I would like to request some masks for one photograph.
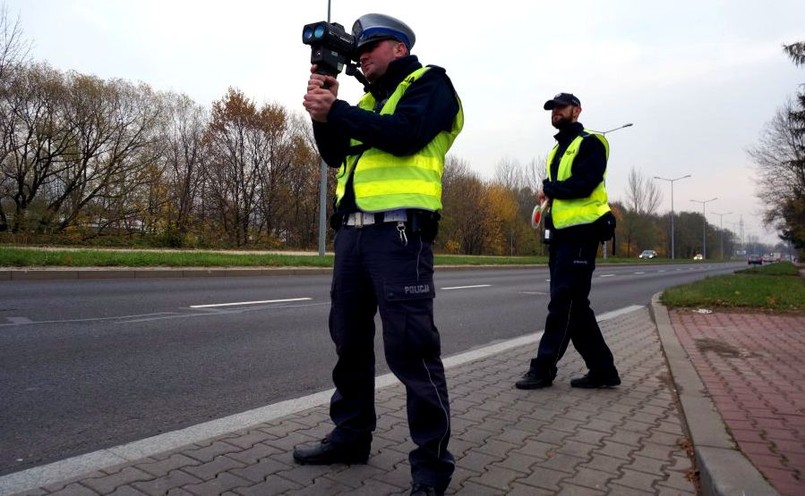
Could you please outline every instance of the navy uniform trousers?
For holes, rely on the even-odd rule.
[[[334,270],[331,292],[330,333],[335,344],[338,360],[333,372],[333,379],[336,390],[331,400],[330,414],[335,426],[329,437],[332,442],[368,446],[377,423],[374,399],[375,377],[375,357],[374,353],[375,315],[378,309],[381,317],[385,358],[391,370],[406,388],[408,421],[411,437],[416,446],[409,456],[413,482],[427,484],[443,489],[447,487],[455,467],[454,458],[447,449],[450,433],[450,413],[445,375],[441,357],[440,337],[433,319],[433,300],[434,296],[432,243],[409,231],[407,222],[404,235],[398,230],[403,227],[394,221],[361,227],[343,226],[336,232]]]
[[[591,283],[599,241],[593,236],[583,238],[574,236],[563,240],[556,235],[549,245],[550,299],[544,332],[539,344],[537,357],[531,361],[530,367],[531,371],[541,377],[553,380],[557,373],[557,364],[564,354],[570,341],[584,360],[591,375],[607,377],[617,376],[613,356],[603,337],[588,298],[591,288]]]

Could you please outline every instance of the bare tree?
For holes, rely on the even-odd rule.
[[[260,123],[260,118],[256,105],[239,90],[230,88],[226,96],[213,104],[212,119],[205,136],[205,152],[208,158],[206,170],[208,188],[216,209],[216,221],[221,231],[233,245],[241,246],[249,242],[250,230],[253,224],[258,207],[258,197],[262,181],[261,175],[267,159],[266,138]]]
[[[202,193],[204,157],[203,148],[203,136],[209,120],[208,112],[185,95],[170,93],[162,95],[160,100],[164,108],[163,118],[160,122],[160,164],[152,181],[149,205],[149,211],[153,221],[147,223],[149,228],[159,232],[165,242],[173,246],[183,246],[186,237],[194,227],[203,223],[198,210]]]
[[[805,134],[805,91],[800,91],[797,96],[797,106],[791,110],[792,123],[796,124],[795,132]],[[785,52],[797,66],[805,65],[805,42],[797,42],[783,47]],[[805,88],[805,85],[800,86]]]
[[[627,201],[620,220],[618,231],[620,235],[621,244],[625,247],[626,256],[632,256],[633,252],[649,247],[655,246],[652,240],[657,239],[654,230],[655,224],[652,218],[654,213],[662,200],[662,196],[657,186],[633,167],[629,172],[627,187]]]
[[[297,123],[291,117],[285,108],[276,104],[265,104],[258,111],[258,123],[264,148],[264,154],[261,159],[262,165],[260,169],[260,188],[258,198],[258,204],[260,216],[260,232],[266,233],[268,241],[277,240],[288,242],[293,236],[292,231],[296,230],[296,223],[288,218],[293,210],[292,194],[293,186],[289,179],[296,162],[299,142],[295,133]]]
[[[631,168],[628,176],[627,191],[627,208],[641,215],[653,215],[657,209],[662,200],[662,195],[656,184],[648,179],[640,172],[634,168]]]
[[[291,147],[292,151],[291,166],[285,178],[287,184],[289,205],[288,215],[278,221],[278,228],[288,233],[286,245],[300,248],[316,246],[319,231],[311,227],[318,225],[320,174],[321,159],[316,150],[313,139],[312,130],[307,117],[297,114],[289,118],[289,131],[292,136]],[[335,178],[334,169],[328,168],[328,174],[327,181],[329,186],[334,186],[333,182]],[[333,191],[329,187],[327,191]]]
[[[547,159],[547,155],[536,159],[531,160],[525,167],[524,173],[526,185],[535,191],[539,191],[542,187],[543,180],[547,178],[547,169],[546,165]]]
[[[30,41],[24,39],[19,17],[12,21],[9,16],[7,7],[4,3],[0,9],[0,82],[4,81],[8,77],[10,69],[15,65],[25,61],[30,51],[31,46]]]
[[[53,197],[61,194],[55,180],[66,168],[64,156],[74,151],[78,145],[75,134],[66,122],[62,102],[67,98],[66,79],[63,74],[43,64],[21,67],[5,82],[0,105],[0,132],[2,136],[2,146],[0,150],[0,163],[2,167],[2,177],[0,181],[0,230],[18,231],[38,227],[45,215],[46,206]]]
[[[503,159],[496,164],[493,179],[495,183],[509,190],[516,191],[525,185],[526,180],[523,168],[518,161],[509,159]]]
[[[71,226],[92,224],[95,231],[113,223],[132,222],[142,209],[133,196],[146,180],[144,173],[153,161],[149,147],[158,110],[148,89],[119,81],[107,83],[96,78],[72,73],[66,75],[43,64],[19,68],[4,96],[0,126],[3,138],[3,146],[1,154],[3,176],[2,193],[11,197],[15,210],[11,231],[23,229],[39,232],[60,232]]]
[[[67,95],[64,101],[65,127],[75,135],[76,148],[62,156],[65,167],[55,177],[58,194],[50,198],[44,223],[63,229],[76,223],[94,225],[99,232],[108,226],[118,227],[141,223],[147,200],[144,188],[148,183],[151,168],[156,162],[154,143],[161,110],[151,89],[144,84],[134,85],[122,80],[104,81],[93,76],[71,73],[68,77]]]

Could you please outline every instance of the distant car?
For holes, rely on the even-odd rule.
[[[762,265],[763,263],[763,258],[761,255],[755,254],[749,254],[747,258],[748,265]]]
[[[693,258],[693,260],[698,261],[703,260],[704,258],[702,254],[695,254]]]
[[[643,259],[652,259],[658,256],[657,252],[654,250],[644,250],[639,254],[638,258]]]

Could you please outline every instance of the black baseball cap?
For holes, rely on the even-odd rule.
[[[570,93],[560,93],[556,95],[551,99],[545,102],[544,107],[545,110],[551,110],[557,106],[570,105],[576,106],[580,106],[580,100],[574,95]]]

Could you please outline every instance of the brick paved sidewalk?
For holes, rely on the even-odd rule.
[[[698,313],[688,310],[674,310],[669,313],[675,331],[739,449],[781,495],[794,496],[805,494],[805,376],[805,317],[731,312]]]
[[[581,390],[569,388],[569,379],[585,372],[583,363],[572,347],[561,363],[559,376],[551,389],[536,391],[515,390],[512,383],[524,372],[536,348],[536,337],[532,343],[447,369],[453,416],[453,435],[450,447],[457,460],[457,470],[447,494],[472,495],[696,495],[695,485],[687,478],[693,467],[684,447],[683,423],[655,327],[645,307],[602,323],[602,328],[612,348],[623,378],[623,386],[610,390]],[[22,493],[28,495],[243,495],[407,495],[411,484],[407,454],[412,447],[407,428],[403,386],[396,384],[377,391],[379,422],[368,465],[300,466],[292,462],[291,451],[294,445],[319,439],[331,428],[325,405],[203,442]]]

